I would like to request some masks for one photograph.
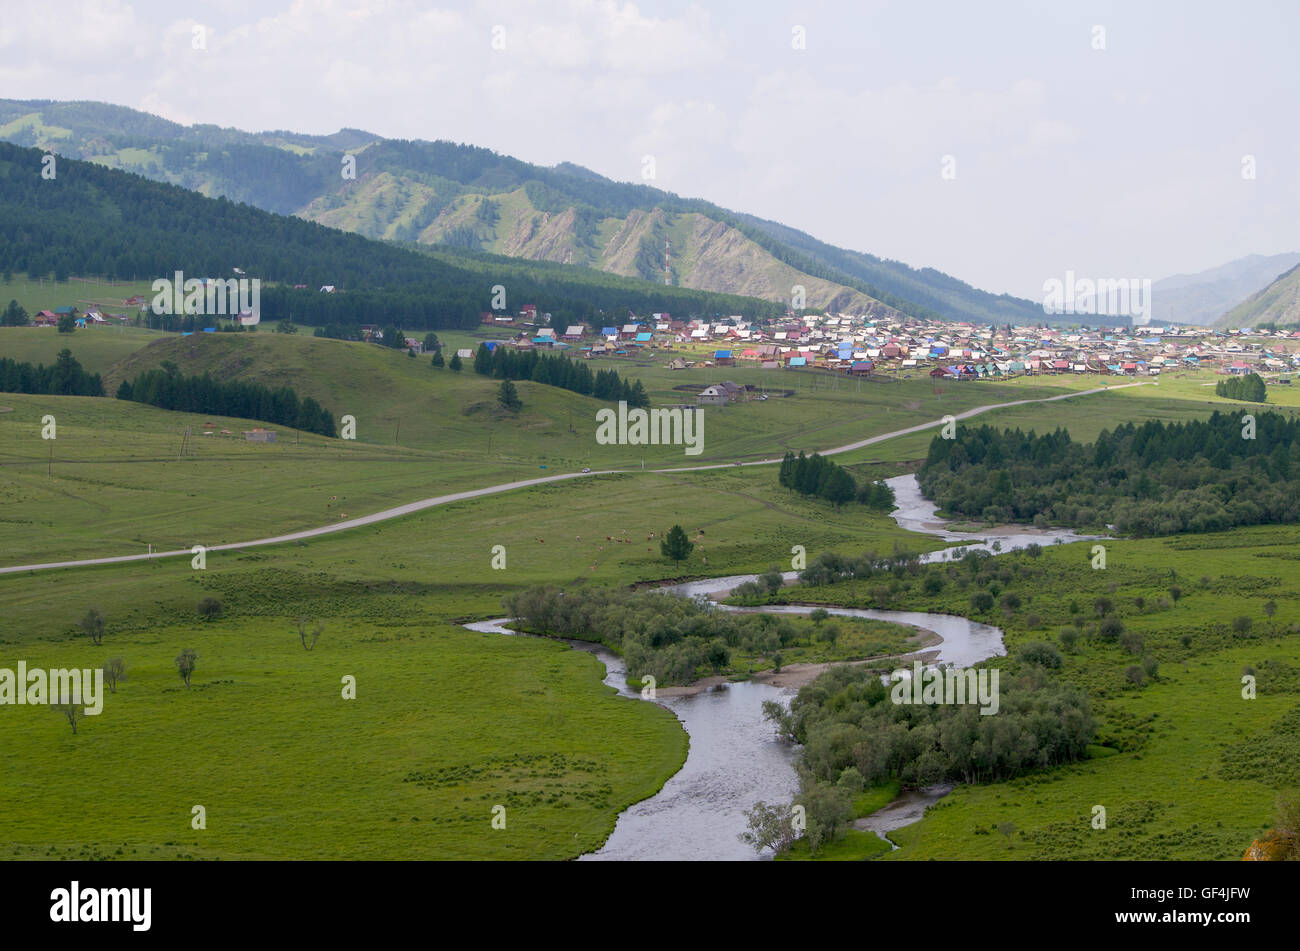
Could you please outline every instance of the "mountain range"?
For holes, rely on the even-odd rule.
[[[644,185],[617,182],[570,162],[546,168],[478,147],[447,142],[392,140],[353,128],[322,136],[280,131],[253,133],[207,125],[185,126],[129,108],[104,103],[0,100],[0,140],[49,150],[282,214],[289,214],[372,238],[582,266],[657,283],[784,302],[805,307],[886,316],[901,314],[985,323],[1051,323],[1035,301],[982,291],[944,273],[829,245],[795,228]]]

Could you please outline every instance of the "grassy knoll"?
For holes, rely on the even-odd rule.
[[[892,836],[903,848],[890,859],[955,858],[1077,859],[1082,858],[1236,858],[1269,823],[1277,790],[1300,785],[1295,725],[1300,707],[1300,564],[1295,555],[1296,528],[1277,526],[1241,529],[1223,534],[1107,542],[1107,568],[1091,569],[1088,544],[1046,547],[1037,561],[1025,555],[1004,556],[993,565],[1000,598],[1013,591],[1022,598],[1019,607],[973,616],[1004,627],[1011,656],[989,664],[1015,667],[1017,649],[1035,640],[1057,643],[1065,660],[1059,676],[1089,691],[1099,724],[1098,741],[1108,755],[1001,784],[960,787],[919,822]],[[974,582],[964,589],[952,581],[938,594],[923,594],[919,585],[897,593],[888,606],[969,614]],[[1109,642],[1088,635],[1097,597],[1109,599],[1128,632],[1141,638],[1141,643]],[[797,592],[799,600],[877,605],[876,595],[852,583]],[[1159,667],[1141,688],[1128,680],[1128,670],[1149,656]],[[1258,698],[1242,700],[1242,673],[1249,666],[1258,676]],[[1075,645],[1067,647],[1062,631],[1074,627],[1072,605],[1087,619]],[[1095,831],[1090,824],[1095,804],[1107,808],[1108,828]]]

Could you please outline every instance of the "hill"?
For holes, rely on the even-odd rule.
[[[228,275],[234,266],[272,286],[262,288],[262,317],[317,325],[396,322],[406,329],[477,326],[482,312],[492,308],[493,287],[505,280],[502,272],[484,273],[484,261],[470,266],[311,222],[200,194],[90,162],[60,157],[53,181],[41,178],[43,152],[0,142],[0,270],[62,281],[77,273],[128,281],[169,277],[179,269],[191,277]],[[752,298],[662,286],[585,269],[543,272],[519,261],[509,272],[507,304],[534,303],[541,312],[552,312],[557,323],[604,320],[604,314],[665,311],[681,314],[743,313],[756,318],[777,316],[785,306]],[[320,294],[323,284],[341,287],[346,294]]]
[[[1152,286],[1152,323],[1158,325],[1168,323],[1210,325],[1243,299],[1263,289],[1280,275],[1300,262],[1300,252],[1272,255],[1250,255],[1217,267],[1190,274],[1174,275],[1154,282]]]
[[[547,169],[473,146],[444,142],[390,140],[351,128],[323,137],[283,131],[252,133],[206,125],[184,126],[127,108],[100,103],[0,100],[0,139],[45,148],[280,213],[296,215],[373,238],[453,247],[573,265],[685,287],[790,302],[793,286],[805,287],[807,307],[891,316],[895,312],[978,322],[1043,322],[1042,308],[1031,301],[984,292],[938,271],[833,247],[793,228],[644,185],[617,182],[568,161]],[[348,155],[355,161],[355,179],[339,172]]]
[[[1216,322],[1214,326],[1222,328],[1253,327],[1263,324],[1273,324],[1277,326],[1300,326],[1300,264],[1281,275],[1269,285],[1240,303]]]

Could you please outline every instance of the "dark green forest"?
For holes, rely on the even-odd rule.
[[[474,370],[481,375],[504,380],[526,380],[558,387],[598,399],[612,401],[626,401],[630,407],[649,407],[649,398],[640,379],[630,383],[613,370],[598,370],[594,375],[588,365],[565,356],[540,353],[536,350],[522,351],[500,346],[491,349],[482,343],[475,353]]]
[[[1232,399],[1263,403],[1267,399],[1266,386],[1262,378],[1255,372],[1238,377],[1232,377],[1218,382],[1215,386],[1216,395]]]
[[[337,435],[333,416],[312,397],[299,398],[297,392],[289,387],[272,388],[256,383],[213,379],[209,374],[188,376],[166,366],[139,374],[134,380],[121,382],[116,398],[144,403],[169,410],[259,420],[332,437]]]
[[[0,392],[53,395],[104,396],[104,391],[100,374],[88,374],[66,347],[57,355],[55,363],[47,367],[0,357]]]
[[[880,481],[864,483],[861,487],[847,470],[817,453],[807,456],[801,450],[797,456],[788,450],[782,460],[778,475],[778,483],[803,495],[821,498],[838,507],[855,499],[860,503],[878,511],[891,512],[895,506],[894,491],[885,483]]]
[[[1040,435],[985,426],[961,429],[956,439],[933,438],[927,458],[917,475],[923,494],[936,502],[943,513],[998,522],[1026,522],[1101,531],[1111,525],[1120,533],[1142,536],[1217,531],[1240,525],[1291,523],[1300,520],[1300,422],[1275,412],[1262,412],[1252,418],[1217,411],[1207,419],[1172,423],[1157,421],[1125,425],[1100,433],[1094,444],[1075,443],[1064,429]]]

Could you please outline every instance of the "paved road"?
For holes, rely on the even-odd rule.
[[[468,499],[575,478],[588,478],[619,472],[639,472],[643,470],[599,470],[588,473],[566,473],[507,483],[425,499],[363,516],[297,532],[243,542],[206,546],[208,552],[232,550],[285,543],[335,533],[400,517],[434,507]],[[175,557],[193,557],[191,548],[172,551],[4,567],[0,567],[0,575],[31,571],[136,562]],[[952,415],[960,421],[989,411],[1023,405],[1056,401],[1143,384],[1134,383],[1111,387],[1102,387],[1068,393],[1046,398],[1021,400],[978,407]],[[872,437],[820,452],[823,456],[848,452],[891,439],[944,425],[941,419]],[[736,463],[723,463],[698,466],[645,470],[664,473],[688,472],[734,468]],[[780,464],[780,457],[740,463],[743,467]]]

